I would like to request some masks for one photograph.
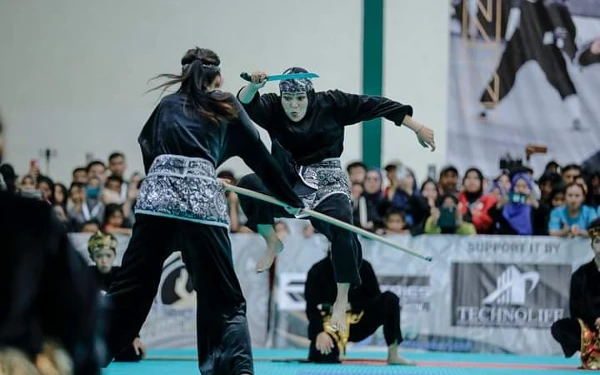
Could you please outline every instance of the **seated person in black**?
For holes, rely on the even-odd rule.
[[[573,274],[571,279],[569,303],[570,311],[570,317],[559,320],[552,325],[551,330],[552,335],[560,344],[566,357],[572,357],[577,351],[581,352],[582,369],[600,370],[600,219],[596,219],[588,226],[588,232],[591,239],[591,245],[594,255],[594,259],[578,268]]]
[[[112,266],[116,257],[117,241],[113,235],[98,231],[89,238],[88,243],[88,252],[92,261],[96,264],[89,267],[91,273],[96,280],[101,293],[105,295],[120,268],[117,266]],[[131,345],[116,355],[114,361],[119,362],[136,362],[141,360],[145,356],[146,348],[138,334]]]
[[[347,330],[342,332],[333,330],[328,323],[331,318],[331,308],[336,298],[336,285],[330,250],[326,257],[312,266],[308,273],[305,285],[306,312],[309,323],[308,330],[308,337],[311,341],[309,352],[309,361],[319,363],[340,363],[340,354],[345,352],[346,342],[359,342],[375,332],[382,324],[386,342],[388,346],[388,364],[413,365],[414,363],[398,355],[398,347],[402,340],[400,325],[400,313],[399,298],[393,293],[388,291],[381,293],[378,281],[371,265],[368,261],[364,260],[359,270],[362,284],[350,291],[347,312]]]

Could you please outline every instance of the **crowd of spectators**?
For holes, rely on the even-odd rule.
[[[478,168],[470,168],[462,172],[453,166],[443,167],[439,174],[419,181],[411,168],[399,161],[387,164],[383,169],[369,168],[361,162],[350,163],[347,168],[354,211],[354,224],[364,229],[381,234],[457,234],[461,235],[478,234],[545,235],[565,237],[586,237],[588,224],[600,215],[600,173],[587,173],[577,164],[562,165],[551,161],[540,174],[536,175],[532,169],[524,166],[517,166],[509,170],[500,170],[496,176],[484,176]],[[0,184],[2,188],[21,195],[44,200],[51,204],[70,232],[94,233],[99,230],[113,234],[130,234],[135,218],[133,212],[139,188],[144,176],[138,172],[127,175],[127,163],[124,153],[114,152],[105,161],[97,160],[73,169],[70,182],[59,182],[41,174],[37,164],[32,162],[26,174],[18,175],[10,164],[0,165]],[[250,232],[244,225],[246,219],[235,193],[227,192],[232,233]],[[278,221],[276,229],[282,238],[289,232],[286,221]],[[229,179],[235,185],[236,177],[230,170],[221,170],[218,177]],[[302,232],[308,238],[315,232],[308,222]]]

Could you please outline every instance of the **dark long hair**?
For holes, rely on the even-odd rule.
[[[237,117],[237,111],[234,105],[232,96],[222,92],[211,92],[207,91],[207,86],[211,84],[215,79],[221,75],[220,70],[220,59],[216,53],[208,49],[200,48],[196,47],[187,51],[181,60],[182,70],[182,74],[161,74],[152,79],[164,78],[169,80],[151,90],[163,89],[163,93],[169,87],[176,84],[180,84],[179,91],[185,94],[193,109],[203,116],[216,123]]]

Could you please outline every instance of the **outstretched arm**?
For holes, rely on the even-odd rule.
[[[325,99],[332,102],[335,109],[335,115],[339,122],[344,126],[383,117],[399,126],[403,125],[412,130],[417,136],[419,141],[423,147],[430,147],[433,152],[435,149],[435,144],[433,130],[422,124],[416,121],[412,118],[413,110],[411,106],[402,104],[384,97],[376,96],[349,94],[338,90],[325,92]]]

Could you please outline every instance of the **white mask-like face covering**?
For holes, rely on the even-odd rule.
[[[307,111],[308,103],[308,97],[306,92],[301,91],[297,92],[281,92],[281,104],[286,114],[292,121],[297,122],[302,120],[305,116]]]

